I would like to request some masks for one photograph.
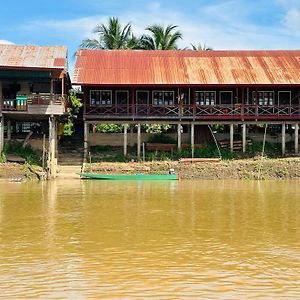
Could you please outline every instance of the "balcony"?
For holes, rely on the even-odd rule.
[[[300,105],[274,105],[270,106],[262,105],[240,105],[242,104],[230,105],[204,106],[196,105],[170,106],[159,106],[136,104],[138,105],[123,105],[101,106],[85,106],[85,115],[90,116],[96,119],[114,119],[118,118],[135,119],[187,119],[210,120],[245,119],[252,120],[261,119],[277,119],[282,120],[287,119],[300,119]]]
[[[2,111],[8,113],[17,113],[40,114],[54,114],[59,115],[65,113],[65,98],[60,95],[40,94],[32,94],[27,96],[23,95],[19,95],[14,99],[3,99],[2,106]]]

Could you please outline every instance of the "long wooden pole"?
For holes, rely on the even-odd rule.
[[[124,137],[123,152],[124,156],[127,156],[127,147],[128,141],[127,143],[128,138],[127,134],[128,124],[124,124]]]
[[[299,123],[295,124],[295,154],[298,155],[299,153],[299,124],[297,124]]]
[[[137,159],[140,160],[141,156],[141,124],[138,124],[137,129]]]

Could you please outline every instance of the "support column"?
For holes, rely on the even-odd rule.
[[[49,117],[49,146],[48,165],[48,178],[51,179],[56,177],[56,167],[57,163],[56,158],[56,147],[57,135],[56,124],[56,120],[54,116],[50,116],[52,117]]]
[[[181,124],[178,124],[177,130],[178,138],[178,149],[180,152],[182,147],[181,144]]]
[[[244,154],[246,151],[246,124],[243,124],[242,127],[242,150]]]
[[[11,141],[11,120],[7,120],[7,140],[10,141]]]
[[[4,116],[1,116],[0,114],[0,154],[2,153],[4,146]]]
[[[286,150],[286,129],[285,131],[286,124],[282,124],[282,154],[284,157]]]
[[[128,124],[124,124],[124,137],[123,152],[124,156],[127,156],[127,150],[128,138],[127,134]]]
[[[295,154],[298,155],[299,153],[299,124],[297,124],[299,123],[295,124]]]
[[[194,158],[194,125],[192,122],[191,127],[191,146],[192,158]]]
[[[85,120],[84,123],[84,160],[85,164],[87,162],[88,154],[88,139],[89,129],[89,125]]]
[[[233,152],[233,141],[234,129],[234,125],[232,124],[230,124],[230,151]]]
[[[137,159],[140,160],[141,156],[141,124],[138,124],[137,127]]]

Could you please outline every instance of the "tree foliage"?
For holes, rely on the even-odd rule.
[[[164,28],[163,26],[159,25],[153,25],[148,27],[145,29],[151,33],[149,34],[142,35],[142,36],[140,40],[141,46],[142,49],[151,50],[174,50],[178,49],[177,43],[179,39],[182,39],[182,34],[180,31],[174,30],[179,26],[175,25],[168,25],[168,26]]]
[[[108,19],[108,25],[102,24],[94,28],[93,33],[96,33],[98,35],[98,39],[84,39],[80,45],[80,48],[87,49],[134,49],[138,48],[138,44],[139,42],[137,38],[133,35],[130,23],[127,23],[123,28],[118,18],[112,17]]]
[[[70,107],[68,109],[68,116],[67,121],[64,125],[64,135],[69,136],[73,134],[74,132],[74,121],[76,120],[80,110],[83,104],[81,101],[81,99],[77,98],[77,90],[71,90],[69,96],[69,103]]]

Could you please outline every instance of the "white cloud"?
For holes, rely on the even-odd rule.
[[[7,44],[11,45],[15,43],[12,42],[7,40],[1,39],[0,40],[0,44]]]
[[[284,17],[284,22],[283,22],[286,28],[292,32],[299,34],[300,32],[300,10],[296,9],[289,9]]]

